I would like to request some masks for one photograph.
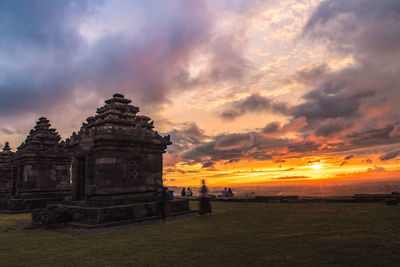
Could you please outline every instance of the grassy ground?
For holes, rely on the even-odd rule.
[[[122,266],[126,265],[141,266],[259,266],[283,265],[320,266],[400,266],[400,206],[387,206],[383,204],[324,204],[320,203],[300,204],[232,203],[213,202],[213,215],[197,216],[174,221],[103,233],[76,236],[49,231],[26,231],[16,230],[15,225],[30,219],[30,215],[0,215],[0,266]],[[192,202],[193,208],[197,207],[198,202]]]

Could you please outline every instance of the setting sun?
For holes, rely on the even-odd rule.
[[[316,170],[318,170],[322,168],[322,165],[320,164],[316,164],[309,167],[312,168]]]

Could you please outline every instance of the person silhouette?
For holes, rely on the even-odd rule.
[[[234,195],[231,188],[228,188],[227,196],[230,197],[232,197]]]
[[[164,222],[166,221],[166,207],[169,200],[169,196],[167,190],[167,188],[161,186],[157,188],[157,199],[159,212]]]
[[[192,191],[190,187],[188,187],[187,191],[187,195],[188,197],[193,196],[193,195]]]
[[[223,197],[227,197],[227,189],[226,186],[222,192],[221,193],[222,198]]]
[[[201,195],[200,202],[199,214],[202,215],[203,215],[207,213],[212,213],[212,210],[210,202],[207,195],[208,191],[208,189],[205,184],[205,180],[203,178],[202,182],[202,186],[200,191]]]

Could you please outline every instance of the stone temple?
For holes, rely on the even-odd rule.
[[[30,211],[39,208],[45,208],[47,204],[63,200],[70,194],[70,171],[69,173],[71,159],[69,153],[65,148],[65,144],[60,141],[60,137],[56,131],[56,129],[50,128],[49,120],[43,117],[41,117],[29,134],[24,142],[18,148],[12,160],[12,184],[11,195],[2,201],[2,208],[11,211]]]
[[[14,154],[11,150],[8,142],[6,142],[2,152],[0,152],[0,209],[2,209],[3,205],[3,201],[1,200],[7,198],[12,195],[13,183],[13,168],[12,163],[14,155]]]
[[[169,136],[162,136],[153,130],[153,123],[148,117],[137,115],[139,108],[130,104],[131,100],[125,98],[120,94],[114,94],[112,98],[105,101],[105,105],[97,110],[97,114],[87,118],[87,122],[82,124],[80,131],[72,135],[66,142],[72,153],[72,196],[70,201],[64,201],[63,204],[50,207],[46,210],[32,214],[33,222],[39,224],[61,224],[88,228],[158,218],[160,213],[157,201],[157,190],[163,186],[162,176],[163,168],[163,162],[162,155],[171,143]],[[166,206],[167,213],[172,215],[190,212],[188,200],[170,200]]]

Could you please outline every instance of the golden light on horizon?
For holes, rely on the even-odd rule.
[[[316,170],[320,170],[323,166],[320,164],[315,164],[309,167],[313,169]]]

